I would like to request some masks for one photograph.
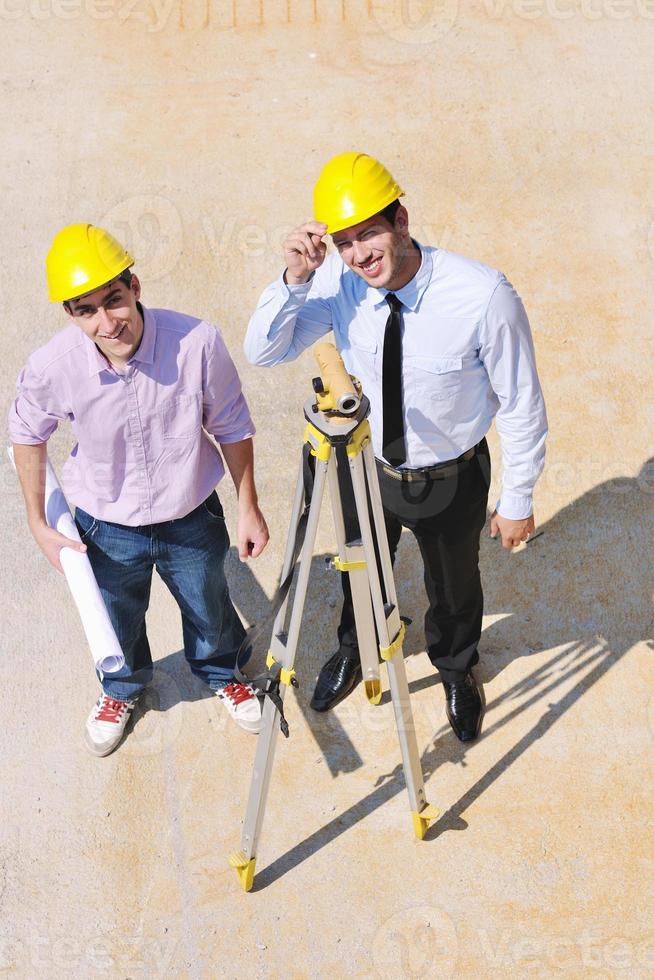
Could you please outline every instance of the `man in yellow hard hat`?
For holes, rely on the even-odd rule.
[[[477,661],[484,603],[478,565],[479,537],[485,522],[491,464],[485,437],[494,417],[502,444],[504,471],[502,494],[490,519],[490,531],[510,550],[534,532],[532,489],[543,468],[547,423],[528,320],[519,296],[503,274],[480,263],[412,240],[402,190],[384,165],[365,154],[348,151],[327,162],[314,188],[314,219],[296,228],[284,243],[285,272],[263,292],[248,328],[244,349],[251,363],[268,366],[291,360],[331,329],[349,371],[360,379],[371,404],[370,419],[391,555],[395,554],[403,525],[413,531],[420,549],[429,604],[425,618],[426,650],[445,687],[447,717],[462,742],[478,737],[483,711],[481,695],[471,669]],[[326,711],[349,693],[361,675],[350,591],[346,574],[338,650],[322,668],[311,704],[315,710]],[[328,256],[324,235],[330,234],[336,253]]]
[[[95,755],[106,756],[121,742],[132,709],[153,674],[145,621],[154,566],[181,607],[185,654],[193,673],[214,691],[233,719],[243,730],[258,732],[261,718],[260,703],[249,685],[235,683],[233,668],[245,632],[229,596],[223,565],[229,543],[222,508],[214,488],[228,467],[238,494],[238,546],[241,559],[258,556],[268,542],[267,526],[258,506],[253,473],[253,425],[235,368],[218,329],[203,320],[168,310],[148,309],[140,302],[141,286],[131,268],[135,260],[109,232],[89,224],[74,224],[56,234],[46,261],[50,300],[62,303],[72,322],[32,355],[18,378],[17,395],[9,414],[9,428],[32,535],[50,563],[61,572],[60,551],[64,546],[86,551],[125,657],[124,669],[102,677],[102,691],[86,722],[86,744]],[[77,442],[62,471],[62,488],[72,506],[83,543],[74,542],[47,525],[44,507],[44,475],[48,440],[61,420],[70,420]]]

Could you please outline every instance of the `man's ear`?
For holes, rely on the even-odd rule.
[[[409,222],[407,209],[402,205],[400,205],[397,210],[395,215],[394,230],[401,233],[408,232]]]
[[[140,299],[141,291],[141,286],[140,281],[137,276],[133,273],[130,285],[130,289],[134,294],[137,301]]]

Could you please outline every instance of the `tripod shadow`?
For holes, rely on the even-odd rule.
[[[363,765],[363,761],[335,713],[318,714],[309,708],[315,679],[327,656],[329,643],[336,643],[336,624],[342,599],[339,575],[328,567],[332,554],[313,556],[311,565],[310,583],[305,604],[295,666],[300,686],[286,695],[286,703],[293,696],[333,776],[354,771]],[[155,661],[153,678],[138,703],[129,722],[128,733],[147,726],[146,715],[150,712],[166,712],[180,702],[191,702],[213,698],[213,693],[191,673],[182,648]],[[250,677],[264,669],[266,654],[269,648],[273,624],[270,618],[270,601],[247,563],[240,562],[236,548],[231,547],[226,557],[225,570],[233,602],[245,624],[258,624],[263,628],[246,670]],[[289,610],[292,606],[295,589],[293,585],[289,598]],[[290,724],[292,737],[293,720]]]
[[[342,597],[339,575],[327,566],[333,555],[317,555],[312,558],[309,586],[303,613],[298,648],[295,661],[299,687],[290,689],[286,697],[293,696],[333,776],[353,771],[363,766],[363,761],[336,715],[332,712],[322,714],[312,711],[309,706],[316,677],[328,654],[330,641],[336,646],[335,621],[340,613]],[[249,675],[256,673],[258,667],[263,668],[272,633],[273,622],[269,620],[270,601],[256,579],[248,564],[239,561],[236,549],[231,548],[226,561],[226,572],[234,604],[245,621],[263,626],[261,636],[255,644]],[[293,585],[288,602],[288,609],[292,608],[295,590]],[[292,718],[289,723],[292,735],[293,722]]]
[[[488,703],[483,739],[488,740],[530,708],[541,703],[547,708],[538,720],[442,815],[425,836],[430,840],[448,830],[464,830],[468,825],[461,815],[539,739],[545,738],[556,722],[637,644],[646,640],[653,648],[654,624],[652,600],[653,560],[649,541],[654,520],[654,458],[647,461],[637,477],[606,481],[565,507],[540,529],[543,533],[524,549],[512,553],[500,551],[502,545],[488,538],[483,539],[481,561],[488,613],[504,615],[486,630],[482,638],[482,662],[476,671],[480,680],[489,682],[500,674],[515,659],[539,653],[541,663]],[[264,888],[330,843],[405,789],[402,768],[401,764],[380,778],[372,792],[305,840],[290,849],[257,875],[254,888]],[[475,749],[457,740],[447,725],[437,731],[421,759],[426,781],[445,763],[465,765],[467,752]],[[431,677],[412,683],[413,692],[435,682]],[[398,564],[397,579],[402,581],[403,568]],[[546,650],[554,651],[543,663],[542,656]]]

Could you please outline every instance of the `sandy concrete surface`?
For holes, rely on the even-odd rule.
[[[42,263],[51,237],[62,224],[86,220],[106,225],[136,253],[146,303],[208,316],[220,323],[240,369],[258,428],[258,484],[273,536],[265,556],[246,568],[230,557],[229,576],[239,609],[251,621],[262,616],[280,570],[313,362],[310,355],[273,372],[248,367],[240,349],[247,318],[262,287],[279,272],[283,232],[310,214],[312,184],[323,161],[342,149],[361,148],[383,159],[403,185],[415,237],[473,256],[504,270],[522,294],[531,319],[551,424],[548,465],[535,496],[541,537],[509,556],[485,536],[481,545],[487,612],[479,671],[489,703],[482,740],[464,749],[446,724],[442,693],[424,652],[422,575],[413,541],[403,536],[396,570],[401,611],[412,618],[405,650],[429,799],[444,812],[423,843],[413,839],[390,702],[371,709],[359,691],[326,718],[308,710],[314,675],[333,644],[339,587],[323,560],[335,547],[329,513],[321,523],[298,668],[303,686],[287,700],[292,738],[280,741],[253,893],[243,894],[226,858],[239,844],[255,741],[232,726],[185,669],[176,606],[160,584],[154,588],[148,626],[157,663],[154,686],[123,748],[103,761],[86,753],[81,732],[97,688],[81,628],[63,580],[45,563],[30,537],[9,463],[0,463],[4,505],[2,815],[0,826],[0,975],[30,978],[240,977],[653,977],[652,757],[654,718],[652,643],[653,412],[652,315],[654,145],[652,139],[654,9],[651,0],[368,0],[2,0],[2,221],[3,412],[24,358],[64,322],[46,298]],[[60,466],[72,442],[64,429],[52,440],[51,459]],[[222,496],[233,528],[234,493],[225,485]],[[495,488],[500,470],[494,434]]]

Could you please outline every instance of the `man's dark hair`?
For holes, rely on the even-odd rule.
[[[394,227],[395,222],[395,218],[400,205],[400,199],[395,199],[378,213],[383,217]]]

